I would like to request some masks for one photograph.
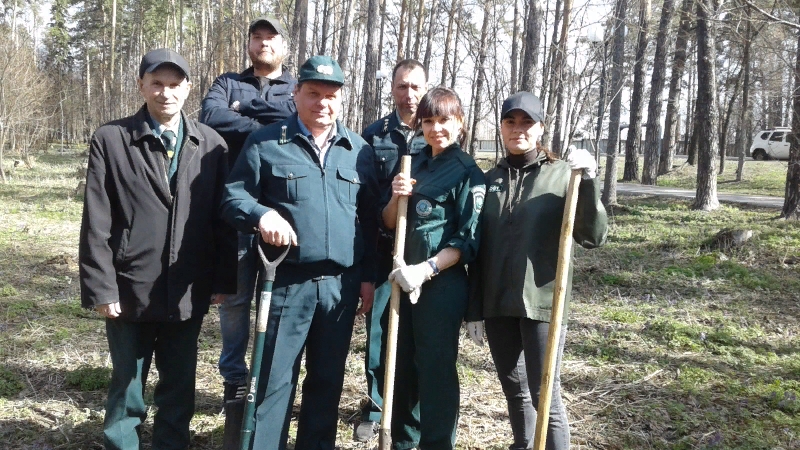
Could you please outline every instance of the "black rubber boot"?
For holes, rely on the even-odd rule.
[[[245,403],[246,385],[234,385],[225,383],[224,403],[225,419],[223,443],[223,450],[239,450],[241,433]]]

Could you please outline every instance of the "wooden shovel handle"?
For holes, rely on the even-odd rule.
[[[379,450],[391,450],[391,426],[393,402],[396,356],[397,340],[399,317],[399,308],[401,289],[397,283],[393,281],[389,309],[388,332],[387,336],[383,399],[382,416],[379,437]],[[395,240],[394,253],[395,258],[403,258],[407,226],[407,218],[408,196],[403,196],[398,199],[397,221],[395,231]],[[401,157],[401,166],[400,171],[410,178],[411,156],[406,155]]]
[[[537,410],[537,419],[534,440],[534,450],[545,450],[547,432],[556,364],[569,271],[573,238],[572,237],[578,197],[578,188],[581,180],[582,170],[573,170],[569,180],[564,213],[563,213],[552,308],[548,334],[548,338],[541,378],[539,402]]]

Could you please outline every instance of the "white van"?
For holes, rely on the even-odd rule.
[[[790,134],[791,128],[776,128],[773,130],[764,130],[757,133],[751,146],[750,151],[751,157],[755,160],[781,159],[788,160],[789,156],[790,144],[787,138]]]

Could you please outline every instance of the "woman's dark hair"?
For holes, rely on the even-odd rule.
[[[537,152],[544,155],[547,163],[551,163],[559,159],[558,155],[543,146],[540,142],[536,142],[536,148]]]
[[[462,121],[462,128],[457,139],[458,143],[463,147],[466,136],[466,132],[465,117],[461,101],[457,93],[452,89],[442,86],[437,86],[429,91],[423,96],[418,105],[415,117],[415,129],[421,129],[422,119],[438,116],[450,116]]]

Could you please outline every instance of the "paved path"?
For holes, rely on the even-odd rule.
[[[681,198],[694,200],[696,191],[692,190],[627,183],[623,183],[617,182],[617,195],[648,195]],[[760,207],[775,208],[782,209],[785,198],[778,197],[755,195],[748,195],[724,193],[718,192],[718,198],[720,202],[729,203],[735,203]]]

